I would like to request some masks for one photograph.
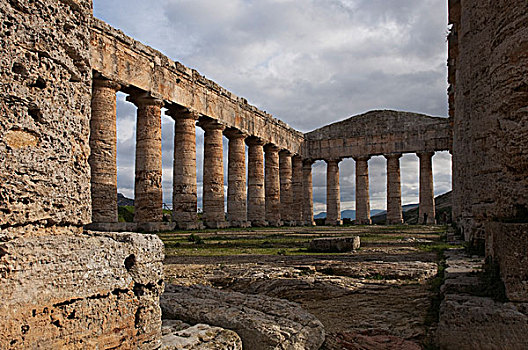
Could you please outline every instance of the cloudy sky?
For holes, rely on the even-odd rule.
[[[134,38],[189,66],[255,105],[303,132],[374,109],[395,109],[440,116],[447,116],[446,69],[447,0],[220,0],[94,0],[94,15]],[[125,95],[118,93],[118,190],[128,196],[133,197],[135,126],[135,107],[125,101]],[[371,208],[385,209],[386,170],[384,157],[374,157],[370,162]],[[164,202],[171,203],[173,130],[173,121],[163,116],[163,170]],[[418,157],[406,154],[402,159],[402,197],[404,204],[418,202]],[[451,157],[446,151],[434,156],[435,193],[440,194],[451,189]],[[354,160],[345,160],[340,164],[342,209],[354,209]],[[314,166],[314,201],[316,214],[325,209],[326,164],[318,161]],[[201,189],[203,131],[197,127],[198,184]]]

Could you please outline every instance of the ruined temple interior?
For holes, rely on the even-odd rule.
[[[356,224],[371,225],[368,159],[383,155],[387,161],[387,224],[403,224],[400,159],[403,153],[419,155],[419,222],[425,225],[436,223],[432,162],[434,152],[449,151],[452,155],[454,229],[471,246],[483,246],[486,258],[498,268],[508,302],[502,304],[457,296],[444,298],[435,342],[439,349],[526,349],[528,324],[528,2],[524,0],[449,0],[448,71],[449,118],[388,110],[375,110],[303,134],[190,68],[169,58],[94,17],[91,0],[0,0],[1,48],[0,131],[0,349],[42,348],[47,349],[169,349],[162,333],[162,308],[164,317],[183,307],[175,301],[182,295],[215,298],[225,304],[217,313],[229,313],[229,305],[243,304],[262,313],[272,308],[281,327],[299,328],[296,338],[279,340],[280,348],[263,336],[264,330],[222,331],[225,349],[320,349],[325,338],[322,324],[313,316],[287,300],[278,308],[275,298],[224,294],[213,289],[188,289],[168,284],[163,272],[164,246],[155,231],[240,228],[264,226],[305,227],[314,225],[312,182],[312,164],[323,159],[327,164],[326,226],[341,226],[339,162],[351,157],[356,163]],[[137,108],[134,222],[118,222],[116,146],[116,95],[123,91]],[[175,121],[172,218],[163,220],[161,149],[161,108]],[[203,217],[197,214],[196,127],[204,129]],[[227,216],[224,209],[224,167],[222,137],[228,137]],[[160,308],[160,298],[164,291],[167,300]],[[193,318],[194,328],[205,321]]]

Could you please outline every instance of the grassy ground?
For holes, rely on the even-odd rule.
[[[363,246],[383,244],[394,245],[402,243],[408,244],[409,240],[416,240],[415,246],[426,251],[442,249],[445,244],[441,238],[447,228],[443,226],[401,226],[358,226],[341,228],[325,227],[303,228],[262,228],[215,230],[207,230],[188,232],[183,231],[160,233],[159,235],[165,244],[165,252],[167,256],[215,256],[238,255],[308,255],[313,254],[308,251],[309,242],[313,239],[319,237],[332,237],[359,235]]]

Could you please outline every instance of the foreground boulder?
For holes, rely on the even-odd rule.
[[[192,350],[196,349],[205,350],[242,350],[242,342],[240,338],[235,332],[218,327],[214,327],[203,324],[199,324],[191,326],[181,321],[175,320],[164,320],[162,330],[163,335],[162,340],[162,350]]]
[[[315,252],[346,252],[356,250],[360,248],[360,236],[354,236],[352,237],[335,237],[321,238],[313,239],[310,243],[309,250]]]
[[[320,321],[296,304],[288,301],[260,295],[250,295],[234,292],[229,292],[203,286],[194,286],[190,287],[171,285],[167,285],[161,299],[161,303],[164,319],[176,319],[193,324],[203,323],[232,330],[240,336],[245,349],[260,350],[276,349],[281,350],[315,350],[320,348],[325,338],[324,328]]]

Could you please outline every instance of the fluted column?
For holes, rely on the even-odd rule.
[[[334,226],[342,225],[340,205],[340,194],[339,171],[339,165],[340,159],[333,159],[329,160],[325,160],[327,164],[327,177],[326,200],[327,214],[326,219],[324,224]]]
[[[129,96],[129,100],[134,103],[137,107],[136,148],[135,181],[135,206],[134,221],[138,223],[149,223],[162,222],[163,215],[162,212],[162,172],[161,129],[161,108],[163,105],[163,101],[149,96],[145,94],[139,95]]]
[[[223,134],[224,126],[214,121],[208,120],[199,123],[205,132],[204,137],[203,176],[203,220],[206,227],[213,228],[221,228],[229,226],[225,220],[224,197],[223,146]]]
[[[265,204],[266,212],[266,220],[270,226],[281,226],[280,186],[279,167],[279,157],[278,153],[279,149],[274,145],[269,144],[265,146],[265,194],[266,200]]]
[[[245,141],[246,135],[236,130],[230,129],[224,133],[229,140],[228,157],[228,182],[227,209],[228,221],[231,227],[248,227],[247,214],[246,172],[245,155]]]
[[[89,159],[91,171],[92,223],[115,223],[118,221],[117,202],[117,173],[116,156],[117,152],[116,145],[117,140],[116,131],[116,92],[120,89],[119,85],[108,80],[94,79],[92,89],[91,115],[90,126],[90,145],[91,153]]]
[[[280,192],[281,214],[281,218],[284,225],[292,226],[294,224],[294,220],[292,218],[292,206],[293,202],[292,191],[292,156],[290,152],[286,150],[282,150],[284,151],[279,152],[279,161],[280,183]]]
[[[313,161],[309,159],[303,161],[303,170],[302,168],[303,176],[303,216],[304,224],[310,226],[314,226],[315,222],[313,216],[313,196],[312,173],[312,167]]]
[[[195,111],[191,111],[185,108],[170,107],[168,113],[175,121],[174,146],[173,179],[173,194],[172,198],[173,208],[172,218],[178,228],[187,230],[201,228],[197,214],[197,186],[196,163],[196,121],[199,116]]]
[[[434,152],[417,153],[420,161],[420,181],[419,204],[419,224],[436,224],[435,215],[435,210],[434,189],[433,180],[432,159]]]
[[[359,225],[371,225],[370,209],[369,184],[368,161],[371,158],[368,156],[366,157],[360,157],[354,158],[355,162],[356,176],[356,216],[355,223]]]
[[[303,225],[303,215],[302,211],[303,205],[303,167],[302,158],[298,155],[292,156],[292,221],[295,222],[295,225]]]
[[[401,154],[390,154],[384,156],[387,160],[387,224],[403,224],[403,218],[401,200],[401,185],[400,162]]]
[[[266,214],[265,205],[265,191],[264,168],[264,159],[263,142],[255,137],[251,137],[245,140],[248,147],[248,195],[247,199],[248,211],[248,221],[250,221],[252,226],[266,226],[267,224],[265,218]]]

